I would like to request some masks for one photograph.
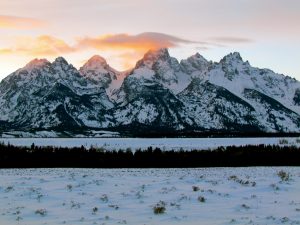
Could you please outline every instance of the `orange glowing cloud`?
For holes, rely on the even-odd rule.
[[[95,48],[100,50],[113,49],[121,50],[126,49],[131,49],[138,51],[142,51],[144,52],[150,49],[155,49],[167,47],[174,47],[181,43],[196,43],[191,41],[183,39],[169,35],[161,33],[149,32],[136,35],[123,34],[107,35],[96,37],[89,37],[83,38],[78,40],[78,46],[82,48]]]
[[[150,32],[146,32],[136,35],[123,34],[105,35],[97,37],[87,37],[78,39],[78,43],[77,48],[85,49],[87,48],[91,49],[95,49],[103,51],[112,51],[117,53],[117,57],[119,60],[123,68],[131,68],[136,62],[136,61],[142,57],[144,53],[151,49],[153,50],[161,48],[169,48],[178,46],[179,44],[183,44],[196,43],[202,45],[207,44],[203,42],[196,42],[179,38],[177,37],[161,33]]]
[[[0,49],[0,54],[8,54],[12,53],[12,50],[10,49]]]
[[[150,32],[135,35],[123,34],[107,35],[96,37],[91,37],[79,38],[73,47],[64,41],[55,37],[47,35],[39,36],[35,38],[29,37],[18,37],[12,47],[0,49],[0,54],[20,54],[35,57],[57,56],[65,54],[88,50],[100,50],[103,52],[108,52],[116,57],[119,65],[122,65],[123,68],[129,68],[133,66],[137,60],[141,58],[145,52],[151,49],[155,49],[167,47],[175,47],[182,43],[184,44],[189,43],[197,43],[191,41],[165,34]]]
[[[23,29],[33,29],[41,27],[43,27],[47,24],[46,23],[40,20],[35,19],[31,18],[19,17],[14,16],[0,15],[0,28],[4,28]]]
[[[166,47],[174,47],[181,43],[195,43],[190,41],[178,38],[173,36],[160,33],[153,33],[149,32],[136,35],[121,34],[111,35],[106,35],[98,37],[89,37],[78,39],[76,46],[71,46],[64,41],[55,37],[47,35],[39,36],[35,38],[29,37],[18,37],[14,46],[10,48],[0,49],[0,53],[4,54],[7,53],[19,53],[36,56],[41,56],[56,55],[89,49],[93,49],[107,51],[116,51],[123,54],[124,50],[130,56],[136,55],[137,52],[144,53],[150,49],[156,49]]]
[[[33,56],[53,56],[74,52],[75,50],[74,48],[70,46],[62,40],[51,36],[45,35],[44,36],[40,36],[35,38],[27,37],[21,37],[17,38],[17,40],[14,46],[10,48],[0,49],[0,54],[21,54]]]
[[[223,43],[228,44],[252,42],[251,40],[238,37],[217,37],[208,39],[208,42],[196,42],[161,33],[148,32],[135,35],[123,34],[107,35],[95,37],[78,38],[73,46],[63,40],[49,35],[45,35],[36,37],[17,37],[11,47],[0,48],[0,55],[24,55],[32,57],[36,57],[59,56],[67,54],[93,50],[99,51],[100,55],[104,54],[112,56],[114,61],[124,69],[132,68],[138,59],[139,60],[149,49],[169,48],[176,47],[182,44],[194,44],[197,49],[206,50],[212,47],[218,47],[223,46]]]

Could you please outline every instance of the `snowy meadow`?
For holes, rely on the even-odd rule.
[[[0,224],[73,224],[138,224],[187,224],[191,225],[210,224],[300,224],[300,167],[253,167],[251,168],[220,168],[198,169],[20,169],[6,169],[0,170]]]

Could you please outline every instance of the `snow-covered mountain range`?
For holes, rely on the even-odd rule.
[[[275,73],[268,69],[260,69],[251,66],[248,61],[243,61],[239,53],[232,53],[226,56],[219,62],[208,61],[198,53],[180,62],[175,58],[171,57],[167,49],[149,50],[133,69],[125,72],[119,72],[108,65],[105,59],[99,56],[94,56],[90,59],[78,70],[60,56],[52,63],[44,59],[35,59],[2,80],[0,84],[0,132],[59,132],[69,135],[104,130],[130,135],[153,133],[215,132],[220,133],[251,133],[255,132],[282,133],[300,132],[300,82],[290,77]]]

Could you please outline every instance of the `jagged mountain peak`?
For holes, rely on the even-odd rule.
[[[167,48],[160,48],[162,49],[150,50],[148,51],[141,60],[138,61],[133,71],[129,74],[128,79],[134,78],[139,80],[143,85],[158,84],[162,85],[167,88],[171,90],[172,92],[177,93],[183,90],[189,83],[191,78],[187,72],[182,70],[182,68],[180,64],[176,58],[170,56]]]
[[[10,75],[2,80],[8,83],[7,89],[10,85],[15,86],[17,86],[25,84],[25,83],[33,81],[34,82],[37,78],[38,77],[46,71],[49,71],[50,66],[51,68],[51,63],[46,59],[41,59],[35,58],[28,63],[23,67],[10,74]]]
[[[119,72],[109,66],[104,58],[98,55],[95,55],[89,59],[79,70],[79,71],[82,76],[87,78],[96,84],[97,84],[106,88],[108,88],[112,82],[118,78]]]
[[[115,70],[108,65],[106,60],[102,57],[98,55],[95,55],[89,59],[79,70],[82,75],[87,75],[85,74],[89,72],[87,71],[94,71],[94,73],[98,73],[103,74],[107,73],[109,71],[113,71]]]
[[[61,57],[58,57],[54,60],[52,64],[55,65],[69,65],[69,64],[66,60],[66,59],[60,56]]]
[[[208,70],[209,61],[206,60],[203,56],[198,53],[195,54],[191,56],[186,59],[181,60],[180,63],[181,66],[186,73],[194,75],[200,75]]]
[[[57,57],[53,62],[51,65],[55,72],[53,73],[58,74],[60,74],[60,77],[70,77],[68,76],[75,77],[80,77],[79,71],[71,64],[69,64],[65,58],[61,57]]]
[[[25,64],[27,65],[23,68],[27,70],[31,70],[35,68],[40,68],[46,65],[48,65],[51,63],[46,59],[40,59],[36,58],[32,60],[29,63]]]
[[[104,59],[106,58],[104,58],[99,55],[95,55],[91,57],[84,65],[84,66],[93,67],[97,67],[101,65],[101,66],[105,66],[107,65],[107,61]]]
[[[230,53],[222,58],[220,62],[220,63],[236,61],[237,62],[242,62],[242,63],[244,62],[239,52],[233,52],[231,53]]]
[[[205,58],[199,53],[197,51],[197,53],[187,58],[187,61],[192,62],[192,63],[195,62],[198,64],[200,63],[203,64],[207,64],[209,61]]]
[[[151,49],[147,52],[146,53],[144,56],[144,58],[155,57],[156,59],[158,58],[162,59],[162,58],[166,59],[170,57],[169,52],[167,48],[161,48],[159,49]]]
[[[135,69],[136,68],[143,66],[146,66],[150,68],[154,65],[153,64],[159,61],[167,61],[172,58],[170,56],[167,48],[159,48],[161,49],[150,50],[144,54],[143,58],[137,62]]]
[[[198,53],[196,53],[193,55],[188,58],[190,59],[194,59],[201,60],[207,62],[208,62],[201,54],[197,52]]]

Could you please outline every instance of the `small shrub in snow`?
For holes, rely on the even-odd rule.
[[[229,177],[228,180],[232,180],[244,186],[250,186],[254,187],[256,186],[256,182],[254,181],[252,181],[240,179],[236,176],[234,175],[233,175]]]
[[[14,215],[19,215],[21,213],[20,210],[15,211],[17,212],[11,213]]]
[[[199,202],[203,203],[207,200],[202,196],[199,196],[198,199]]]
[[[284,217],[282,218],[281,219],[281,223],[285,223],[289,222],[290,219],[288,217]]]
[[[69,191],[72,191],[73,187],[70,183],[69,185],[68,183],[67,188]]]
[[[279,189],[279,187],[275,184],[271,184],[270,186],[276,191],[280,190]]]
[[[271,220],[275,220],[277,219],[273,216],[267,216],[266,219]]]
[[[279,176],[282,182],[283,181],[289,181],[290,179],[290,174],[289,173],[282,170],[281,170],[276,174]]]
[[[248,210],[249,209],[251,208],[247,205],[245,204],[242,204],[241,207]]]
[[[189,200],[189,197],[183,194],[181,194],[178,200],[181,201],[185,200]]]
[[[137,198],[137,199],[141,199],[143,197],[140,191],[139,191],[135,194]]]
[[[42,216],[45,216],[47,213],[46,209],[39,209],[35,211],[35,214]]]
[[[196,186],[193,186],[192,188],[194,192],[196,192],[200,190],[200,188]]]
[[[208,189],[207,192],[211,194],[215,193],[217,191],[210,189]]]
[[[104,202],[108,202],[108,196],[105,194],[103,194],[100,198],[100,200]]]
[[[166,209],[165,205],[167,204],[163,201],[160,201],[160,202],[156,204],[153,208],[154,215],[155,214],[161,214],[165,213]]]
[[[232,180],[236,180],[237,178],[237,176],[236,175],[232,175],[227,179]]]
[[[113,208],[116,210],[120,209],[119,208],[119,206],[117,205],[108,205],[108,207]]]
[[[180,204],[179,204],[175,202],[171,202],[170,205],[170,206],[175,207],[175,208],[180,209]]]
[[[80,203],[74,202],[72,199],[71,204],[71,209],[74,209],[72,208],[77,209],[81,208],[81,207]]]
[[[9,192],[14,190],[13,186],[8,186],[5,190],[5,192]]]
[[[96,207],[95,206],[92,210],[94,215],[95,214],[98,212],[98,208]]]
[[[42,194],[38,194],[37,196],[37,200],[40,202],[42,197],[45,195]]]
[[[153,209],[154,213],[157,214],[163,214],[165,212],[166,208],[163,206],[155,206]]]

